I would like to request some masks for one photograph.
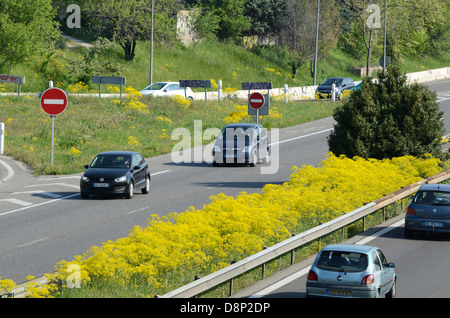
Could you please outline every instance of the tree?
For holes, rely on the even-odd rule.
[[[378,73],[378,83],[373,83],[370,78],[365,78],[361,90],[352,92],[349,99],[335,109],[333,117],[336,121],[334,128],[328,139],[329,149],[336,155],[344,155],[348,157],[359,156],[365,158],[373,158],[377,159],[390,158],[407,155],[420,156],[429,153],[436,157],[441,155],[441,140],[444,133],[443,114],[439,109],[435,92],[429,91],[425,85],[414,83],[408,85],[406,75],[401,73],[398,67],[394,66],[388,68],[386,74]]]
[[[427,53],[435,47],[436,41],[441,42],[445,39],[442,32],[445,28],[443,27],[448,20],[445,15],[448,10],[448,5],[439,0],[398,0],[388,1],[387,16],[387,44],[388,56],[395,62],[406,56],[416,56],[420,54]],[[355,17],[352,23],[346,26],[352,27],[343,34],[340,40],[340,45],[348,52],[359,59],[365,52],[366,58],[366,66],[370,66],[371,58],[374,54],[377,62],[383,53],[385,0],[336,0],[342,12],[349,18]],[[374,26],[373,21],[379,16],[379,23]]]
[[[284,0],[248,0],[245,5],[245,15],[250,18],[252,24],[249,31],[249,35],[268,36],[273,36],[282,30],[287,20],[288,15],[287,8],[287,2]]]
[[[290,61],[289,65],[292,71],[292,76],[295,78],[298,69],[306,63],[312,61],[314,57],[315,47],[316,22],[317,2],[308,0],[287,0],[287,6],[288,18],[278,36],[278,45],[284,47],[289,51]],[[321,2],[320,10],[319,29],[319,54],[323,56],[327,54],[330,49],[336,46],[339,35],[339,12],[335,9],[334,0]]]
[[[33,1],[19,0],[1,0],[0,11],[0,68],[8,64],[10,72],[13,65],[24,61],[40,51],[44,49],[52,48],[54,43],[60,36],[57,29],[57,25],[53,20],[55,13],[53,9],[51,0],[37,0]]]
[[[212,11],[215,16],[218,17],[218,26],[216,35],[221,40],[231,40],[237,43],[241,40],[243,33],[250,28],[251,22],[249,18],[245,16],[244,11],[245,0],[207,0],[202,4],[202,8],[206,11]]]
[[[135,56],[135,49],[138,41],[149,39],[151,30],[151,0],[78,0],[87,26],[95,30],[100,34],[111,40],[116,40],[124,50],[126,60],[133,60]],[[155,41],[162,43],[171,43],[176,41],[175,21],[171,18],[176,11],[175,6],[175,1],[169,0],[165,1],[159,1],[154,3],[154,33]]]

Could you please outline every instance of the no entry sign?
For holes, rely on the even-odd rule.
[[[254,92],[256,93],[252,93],[249,97],[249,106],[253,108],[254,109],[259,109],[264,105],[265,99],[264,101],[264,97],[261,93],[257,92]]]
[[[55,116],[63,112],[67,106],[67,96],[65,92],[58,88],[49,88],[41,95],[40,102],[42,108],[47,114],[51,116]]]

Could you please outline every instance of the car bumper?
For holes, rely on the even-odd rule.
[[[81,182],[80,185],[80,192],[84,193],[93,194],[106,195],[123,194],[127,192],[128,187],[126,184],[122,183],[117,183],[113,184],[111,183],[106,187],[107,186],[100,187],[94,186],[94,183],[89,183]]]
[[[328,284],[307,282],[306,287],[306,293],[307,297],[315,297],[338,298],[377,298],[377,289],[375,285],[369,286],[347,286]]]
[[[437,233],[450,233],[450,220],[444,219],[436,219],[422,218],[415,216],[406,215],[405,220],[405,230],[412,231],[430,232]]]
[[[246,164],[250,163],[250,157],[248,153],[244,153],[246,154],[226,154],[228,155],[220,154],[213,154],[213,158],[214,162],[221,164],[221,163],[226,164]]]

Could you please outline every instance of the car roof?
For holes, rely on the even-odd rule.
[[[137,154],[140,152],[132,151],[107,151],[97,154],[100,155],[132,155]]]
[[[328,79],[353,79],[349,77],[328,77],[330,78],[325,78]]]
[[[257,128],[262,127],[260,124],[252,123],[235,123],[233,124],[229,124],[224,127],[225,128],[236,128],[240,127],[244,128],[259,127]]]
[[[427,190],[438,191],[436,190],[446,191],[450,192],[450,185],[446,184],[424,184],[420,186],[419,190]]]
[[[367,254],[370,251],[374,249],[378,249],[377,247],[364,245],[348,244],[331,244],[326,246],[321,250],[324,251],[341,251],[354,252],[363,253]]]

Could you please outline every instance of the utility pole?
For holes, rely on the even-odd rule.
[[[150,86],[153,82],[152,76],[153,68],[153,31],[154,21],[153,23],[154,17],[154,0],[152,0],[151,11],[151,41],[150,60]]]
[[[385,0],[385,5],[384,22],[384,40],[383,57],[383,73],[385,73],[386,67],[386,42],[387,18],[387,0]]]
[[[318,0],[317,5],[317,9],[316,28],[316,34],[315,47],[314,66],[314,74],[313,84],[315,87],[316,83],[316,77],[317,63],[318,47],[318,43],[319,25],[319,20],[320,4],[320,0]]]

